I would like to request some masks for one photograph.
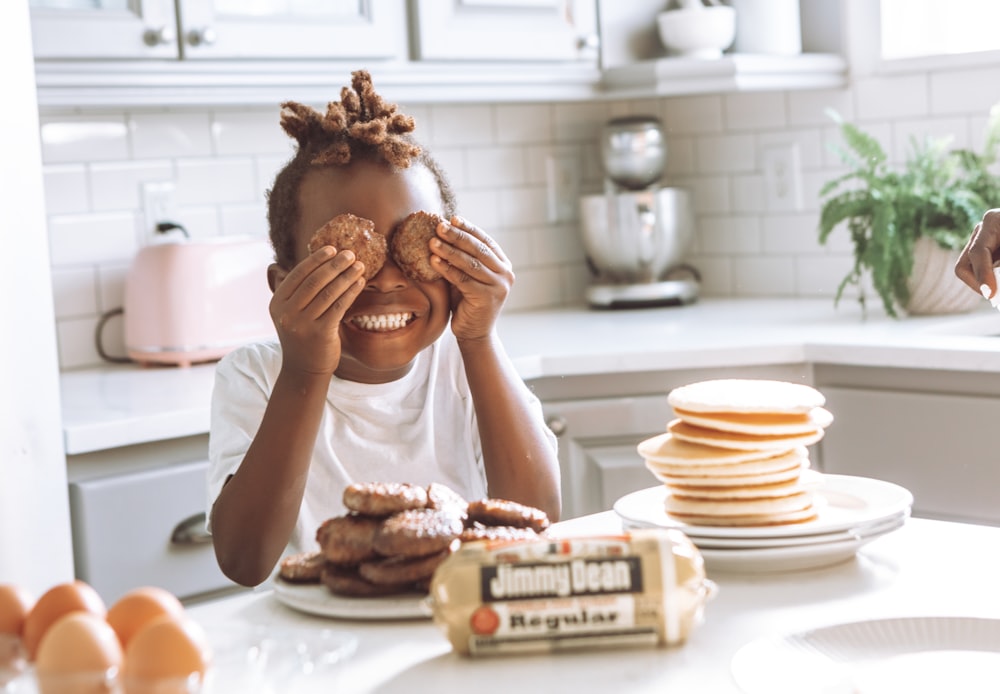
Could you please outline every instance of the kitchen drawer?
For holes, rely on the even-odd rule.
[[[204,531],[206,461],[197,461],[129,473],[74,481],[69,485],[76,577],[92,585],[109,605],[128,590],[143,585],[159,585],[183,599],[236,586],[223,575],[218,567],[210,537]]]

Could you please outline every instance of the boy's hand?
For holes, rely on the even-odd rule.
[[[438,224],[437,237],[431,241],[431,264],[451,284],[452,310],[451,326],[456,338],[472,340],[488,337],[492,333],[497,319],[514,282],[511,262],[497,243],[487,233],[459,217],[453,216],[449,223]]]
[[[362,275],[364,267],[350,250],[338,253],[332,247],[324,246],[310,255],[280,279],[274,291],[269,308],[283,352],[283,363],[304,373],[328,375],[333,373],[339,364],[341,355],[340,324],[347,310],[365,286]]]

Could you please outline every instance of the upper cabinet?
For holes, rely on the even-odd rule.
[[[415,41],[414,58],[421,60],[514,60],[575,61],[594,64],[598,50],[597,6],[594,0],[457,0],[453,2],[434,2],[412,3]]]
[[[396,0],[30,0],[39,105],[41,109],[188,106],[269,106],[287,99],[324,104],[349,82],[351,70],[369,69],[385,97],[398,102],[583,101],[758,89],[804,89],[845,85],[847,64],[840,56],[839,18],[844,0],[798,0],[803,10],[803,53],[794,57],[729,53],[715,60],[667,56],[656,34],[656,16],[665,7],[663,0]]]
[[[232,0],[30,0],[35,55],[37,60],[166,59],[200,60],[223,59],[405,59],[407,43],[405,0],[258,0],[251,2]]]

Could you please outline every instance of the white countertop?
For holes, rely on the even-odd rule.
[[[984,310],[961,315],[893,320],[873,311],[865,321],[855,302],[846,298],[836,309],[829,299],[805,300],[703,299],[690,306],[631,310],[592,310],[585,307],[506,314],[500,322],[500,336],[524,379],[696,368],[732,367],[792,363],[820,363],[991,372],[1000,373],[1000,337],[1000,314],[984,303]],[[65,372],[61,375],[63,427],[67,455],[207,433],[214,363],[187,368],[120,366]]]
[[[721,694],[740,691],[729,672],[734,654],[747,643],[762,637],[776,637],[820,627],[862,620],[897,617],[960,616],[1000,618],[1000,604],[994,599],[996,575],[1000,575],[1000,554],[990,549],[1000,545],[1000,528],[911,518],[902,529],[886,534],[862,548],[856,557],[826,568],[771,574],[709,573],[719,590],[706,607],[704,622],[693,630],[686,644],[672,648],[647,648],[474,659],[458,656],[432,621],[375,622],[345,621],[299,613],[279,603],[270,591],[253,592],[188,607],[188,613],[208,628],[237,624],[244,631],[256,623],[273,630],[291,627],[299,634],[326,629],[345,630],[359,638],[357,653],[328,675],[295,692],[320,691],[383,692],[473,691],[479,694],[498,692],[701,692]],[[620,531],[620,521],[611,511],[555,525],[560,534],[594,534]],[[955,691],[966,691],[956,679]]]

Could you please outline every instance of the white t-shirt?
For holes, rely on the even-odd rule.
[[[487,485],[476,415],[455,335],[446,329],[441,338],[418,355],[410,372],[399,380],[382,384],[365,384],[333,378],[329,388],[296,527],[288,544],[287,553],[316,549],[315,531],[325,519],[345,513],[341,495],[349,483],[371,481],[407,482],[420,485],[442,482],[472,501],[487,496]],[[208,486],[208,512],[228,477],[237,470],[256,433],[281,365],[281,347],[277,341],[247,345],[228,353],[217,366],[211,411]],[[525,396],[541,420],[542,412],[539,400],[524,386]]]

